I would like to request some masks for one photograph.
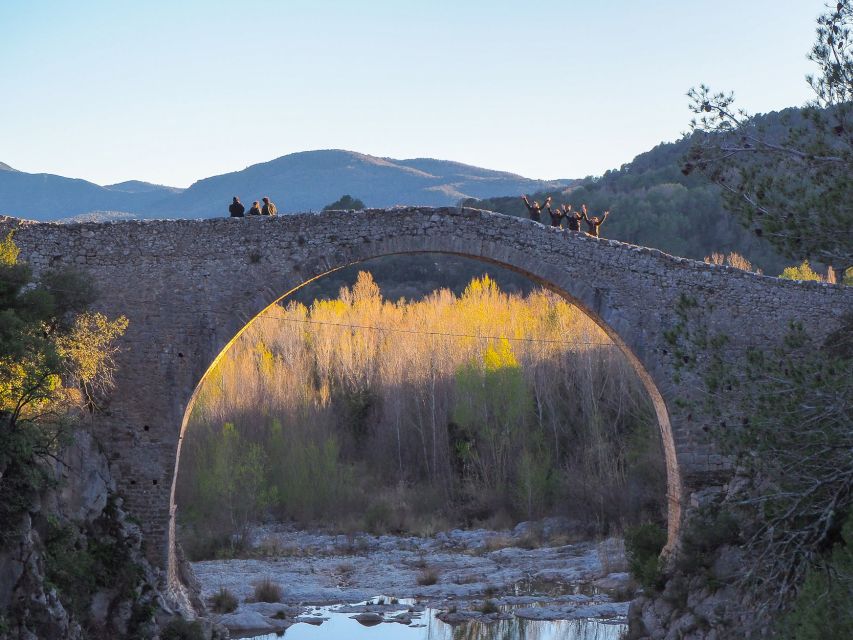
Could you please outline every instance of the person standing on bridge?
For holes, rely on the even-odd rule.
[[[581,231],[581,222],[583,219],[583,215],[572,209],[572,204],[562,205],[563,213],[567,221],[567,227],[570,231],[579,232]]]
[[[231,217],[244,217],[245,208],[240,201],[238,197],[234,196],[232,203],[229,207],[229,212]]]
[[[248,213],[249,216],[256,216],[263,215],[258,201],[254,201]]]
[[[534,201],[531,205],[526,195],[521,195],[522,198],[529,212],[530,219],[541,223],[541,211],[544,206],[546,207],[550,206],[551,200],[549,195],[544,204],[544,205],[540,205],[538,201]]]
[[[275,216],[277,213],[277,209],[274,203],[270,201],[269,197],[263,197],[262,199],[264,203],[261,212],[262,215]]]
[[[588,234],[596,237],[600,237],[599,233],[599,229],[606,219],[609,214],[609,211],[604,211],[603,216],[600,220],[597,216],[590,218],[587,211],[586,204],[582,205],[583,217],[589,229]]]
[[[552,227],[560,228],[562,220],[564,216],[564,211],[560,208],[553,210],[549,202],[546,207],[550,217]]]

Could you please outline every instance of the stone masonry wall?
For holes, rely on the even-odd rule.
[[[642,377],[657,409],[668,467],[671,543],[677,533],[681,507],[693,491],[720,481],[726,471],[725,462],[707,442],[708,418],[679,409],[682,400],[695,398],[701,386],[688,375],[675,375],[677,367],[664,334],[678,323],[676,308],[683,295],[695,299],[712,329],[729,335],[728,350],[771,344],[785,332],[791,320],[799,320],[819,334],[833,330],[842,314],[853,309],[853,288],[786,281],[670,256],[659,251],[555,229],[527,220],[470,209],[398,208],[394,209],[235,219],[140,221],[71,224],[39,223],[0,217],[0,234],[13,229],[23,259],[37,271],[71,265],[86,271],[101,294],[94,307],[110,316],[126,315],[131,323],[121,341],[116,387],[106,411],[92,418],[91,428],[106,448],[127,508],[143,523],[150,559],[165,567],[170,551],[169,533],[171,494],[179,444],[193,393],[215,358],[253,317],[284,295],[312,279],[346,265],[388,254],[438,252],[462,255],[507,266],[569,298],[598,322],[625,352]]]

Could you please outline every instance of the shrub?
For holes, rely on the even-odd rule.
[[[230,613],[237,609],[238,603],[237,597],[227,589],[222,586],[219,591],[212,597],[211,602],[213,611],[217,613]]]
[[[189,621],[182,618],[173,618],[163,629],[160,634],[161,640],[205,640],[204,632],[201,624],[197,621]]]
[[[706,509],[697,513],[689,522],[682,533],[681,540],[681,548],[678,557],[678,567],[688,573],[696,573],[710,568],[713,564],[717,550],[726,545],[738,544],[740,535],[740,527],[732,514],[726,511],[722,511]]]
[[[417,581],[418,585],[425,586],[433,585],[437,583],[438,579],[438,574],[436,570],[432,568],[424,568],[418,576]]]
[[[853,637],[853,561],[853,513],[847,517],[841,535],[841,540],[837,541],[825,566],[810,569],[789,613],[785,615],[780,625],[781,636],[787,640],[821,640],[825,638],[834,638]]]
[[[487,599],[476,609],[484,614],[493,614],[498,612],[499,610],[497,606],[493,600]]]
[[[364,525],[366,529],[372,533],[378,534],[387,531],[392,519],[392,511],[390,506],[384,501],[380,501],[370,504],[364,515]]]
[[[600,563],[602,567],[602,571],[607,574],[624,571],[626,570],[626,562],[624,541],[614,538],[600,541],[597,545],[597,551]]]
[[[276,603],[281,601],[282,595],[282,591],[280,586],[268,577],[254,584],[254,598],[256,602]]]
[[[816,281],[820,282],[824,280],[822,276],[813,270],[808,261],[804,260],[800,265],[796,265],[785,268],[779,276],[779,278],[783,279],[807,281]]]
[[[661,576],[660,555],[666,542],[666,532],[662,527],[649,523],[626,529],[625,539],[626,553],[628,557],[628,566],[629,570],[636,580],[646,589],[654,589],[659,587]]]

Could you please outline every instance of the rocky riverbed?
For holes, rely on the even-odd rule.
[[[260,526],[252,533],[251,550],[247,558],[198,562],[193,565],[207,603],[223,588],[232,593],[239,603],[235,611],[216,616],[235,636],[281,631],[295,624],[322,624],[343,614],[366,626],[385,622],[417,627],[438,620],[444,625],[483,624],[514,620],[541,621],[597,619],[609,625],[623,625],[632,593],[620,539],[595,542],[570,540],[566,523],[556,518],[537,523],[522,523],[512,531],[454,530],[427,537],[374,536],[366,534],[338,535],[296,530],[283,525]],[[265,580],[281,587],[280,603],[255,602],[255,585]]]

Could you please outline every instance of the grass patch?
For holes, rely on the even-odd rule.
[[[230,613],[237,609],[239,603],[237,598],[234,594],[224,587],[220,587],[220,590],[212,596],[211,601],[212,610],[217,613]]]
[[[490,552],[512,547],[515,546],[515,541],[510,536],[500,535],[497,535],[488,537],[485,543],[484,548],[486,552]]]
[[[276,603],[281,602],[282,596],[282,588],[268,577],[259,581],[254,584],[254,601],[259,602]]]
[[[423,569],[420,573],[417,578],[417,584],[421,586],[428,586],[436,584],[438,581],[439,576],[437,571],[433,568],[428,567]]]

